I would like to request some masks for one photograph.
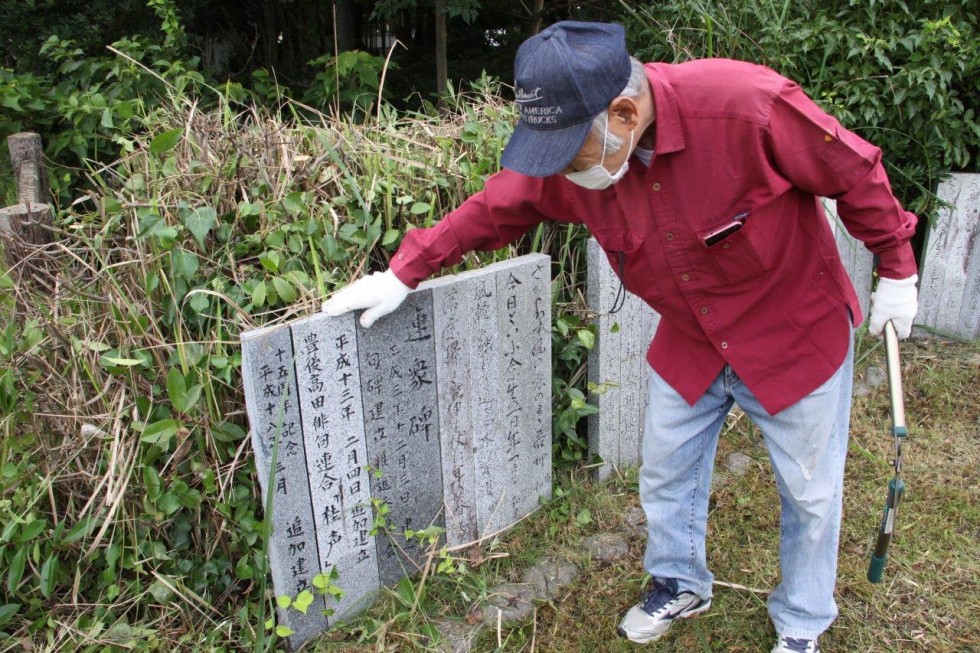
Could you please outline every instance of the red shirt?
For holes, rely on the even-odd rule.
[[[846,229],[878,256],[879,275],[899,279],[917,273],[910,242],[917,219],[895,200],[881,162],[881,151],[847,130],[819,108],[794,83],[759,65],[717,59],[645,66],[655,104],[655,153],[649,167],[633,156],[626,177],[606,190],[581,189],[560,175],[533,179],[505,169],[489,178],[482,190],[432,228],[409,230],[390,268],[409,287],[446,266],[460,262],[465,252],[505,247],[545,219],[586,224],[619,273],[619,253],[623,253],[623,285],[659,312],[662,318],[647,355],[648,362],[688,403],[696,403],[727,362],[767,410],[774,414],[803,398],[827,380],[842,364],[850,338],[849,308],[857,325],[863,319],[856,295],[841,261],[818,196],[833,198]],[[741,227],[710,247],[703,241],[708,234],[735,221]]]

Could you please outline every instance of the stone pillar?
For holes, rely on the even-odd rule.
[[[915,324],[942,334],[969,339],[980,339],[980,174],[955,174],[939,185],[938,196],[950,205],[941,209],[935,223],[928,230],[920,273],[919,310]]]

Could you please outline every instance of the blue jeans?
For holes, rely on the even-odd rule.
[[[853,367],[853,338],[845,362],[828,381],[795,404],[773,416],[768,414],[728,365],[695,406],[691,406],[652,370],[642,449],[640,496],[648,521],[648,542],[643,566],[652,576],[676,578],[680,589],[691,591],[705,599],[711,596],[713,576],[706,566],[705,541],[710,483],[720,430],[729,411],[735,402],[761,429],[777,481],[781,507],[780,557],[781,582],[768,598],[769,614],[779,634],[815,640],[838,616],[834,593],[841,514],[843,475],[847,446]]]

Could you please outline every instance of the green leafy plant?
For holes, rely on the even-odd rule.
[[[749,3],[730,5],[702,0],[675,0],[664,3],[623,4],[631,16],[629,33],[636,54],[645,60],[680,61],[702,57],[730,57],[765,64],[799,83],[820,104],[847,127],[882,148],[893,188],[908,209],[932,220],[939,205],[934,193],[940,179],[953,170],[977,170],[980,147],[980,91],[975,81],[980,65],[980,35],[973,3],[962,0],[953,3],[930,0],[862,3],[844,0],[827,3]]]
[[[571,314],[557,316],[552,331],[553,371],[553,418],[554,448],[557,459],[567,464],[584,462],[587,458],[588,444],[583,418],[599,412],[595,405],[588,403],[586,395],[580,387],[586,371],[585,363],[588,353],[595,347],[596,325],[583,322],[581,318]]]
[[[362,119],[371,114],[371,110],[378,100],[381,87],[381,75],[386,62],[384,58],[375,56],[363,51],[345,51],[335,55],[324,55],[308,63],[318,71],[303,96],[303,101],[317,108],[333,110],[336,115],[347,114],[357,119]],[[389,67],[394,66],[389,62]]]

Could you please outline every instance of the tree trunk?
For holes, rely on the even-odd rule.
[[[544,0],[535,0],[531,20],[531,27],[530,34],[534,35],[540,32],[542,19]]]
[[[263,20],[262,36],[265,53],[264,66],[267,66],[271,69],[276,70],[278,61],[276,56],[278,49],[277,45],[278,33],[276,29],[275,10],[272,0],[266,0],[262,2]]]
[[[335,0],[334,5],[334,16],[335,18],[334,29],[337,47],[337,52],[349,51],[357,48],[357,34],[355,24],[355,11],[354,0]]]
[[[446,0],[435,0],[435,25],[436,59],[437,91],[441,103],[447,89],[448,68],[447,61],[447,39],[446,16],[447,11]]]

